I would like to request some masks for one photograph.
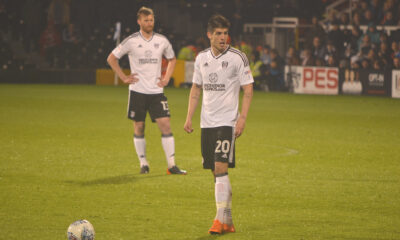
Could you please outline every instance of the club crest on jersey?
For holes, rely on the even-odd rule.
[[[159,47],[159,43],[155,43],[154,46],[154,48],[158,49]]]
[[[202,66],[207,67],[208,67],[208,63],[207,62]]]
[[[142,45],[140,44],[139,43],[138,48],[142,48]]]
[[[217,73],[210,73],[209,76],[209,81],[212,83],[214,83],[218,81],[218,77]]]
[[[145,57],[147,58],[151,58],[152,54],[152,51],[150,50],[146,50],[145,53]]]
[[[223,61],[222,64],[222,68],[225,70],[228,66],[228,62],[227,61]]]

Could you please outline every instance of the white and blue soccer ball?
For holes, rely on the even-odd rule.
[[[85,220],[79,220],[74,222],[68,227],[67,233],[68,239],[69,240],[94,240],[95,236],[95,232],[93,226],[89,221]]]

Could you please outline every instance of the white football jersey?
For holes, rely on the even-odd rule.
[[[203,93],[201,115],[201,128],[210,128],[222,126],[230,126],[234,127],[238,116],[239,97],[240,87],[254,82],[246,55],[237,49],[228,46],[226,50],[218,56],[214,56],[210,48],[199,53],[195,61],[195,68],[193,78],[193,84],[202,85]]]
[[[163,88],[157,87],[157,82],[160,80],[161,74],[162,56],[164,55],[167,59],[171,59],[175,57],[174,52],[170,43],[166,37],[160,34],[154,33],[152,37],[148,40],[145,39],[139,31],[133,34],[128,37],[112,51],[113,55],[119,59],[126,54],[128,54],[130,64],[131,74],[136,73],[139,80],[138,83],[130,84],[128,89],[145,94],[157,94],[163,92]]]

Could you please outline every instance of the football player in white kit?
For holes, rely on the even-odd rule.
[[[228,34],[230,23],[226,18],[220,15],[215,15],[208,21],[207,33],[211,47],[199,53],[195,61],[193,83],[190,94],[186,121],[183,129],[190,134],[193,130],[192,125],[192,119],[202,91],[203,93],[201,115],[201,148],[203,159],[203,168],[212,170],[215,177],[215,198],[217,209],[217,213],[212,226],[209,230],[209,234],[219,234],[235,232],[235,228],[233,224],[231,211],[232,205],[232,190],[228,175],[228,168],[235,167],[235,151],[234,147],[235,139],[242,135],[253,94],[253,79],[247,58],[245,54],[227,44]],[[244,90],[240,115],[238,109],[240,87]]]
[[[154,14],[151,8],[141,7],[137,14],[137,22],[140,27],[140,31],[133,34],[128,37],[109,54],[107,61],[111,67],[117,74],[122,81],[129,84],[128,118],[134,120],[134,134],[133,141],[139,160],[142,174],[149,173],[149,165],[146,158],[146,142],[144,137],[145,127],[145,119],[148,111],[152,121],[156,122],[162,134],[162,144],[167,160],[168,167],[167,174],[186,174],[186,171],[179,169],[175,163],[175,144],[173,135],[170,126],[170,115],[167,100],[163,93],[163,87],[167,86],[174,69],[176,61],[175,55],[169,40],[164,36],[153,32],[154,26]],[[130,63],[131,75],[125,75],[120,66],[118,60],[127,53]],[[165,75],[161,79],[161,66],[163,55],[169,61]]]

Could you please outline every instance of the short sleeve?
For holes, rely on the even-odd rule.
[[[193,78],[192,83],[194,83],[198,85],[202,85],[203,83],[201,75],[200,65],[200,61],[201,61],[199,56],[198,56],[195,61],[194,68]]]
[[[125,40],[120,44],[112,51],[113,55],[119,59],[123,56],[129,52],[129,46],[128,42],[130,42]]]
[[[253,83],[254,81],[249,64],[248,60],[246,56],[242,56],[244,57],[241,59],[240,58],[239,73],[239,78],[240,84],[241,86]]]
[[[175,57],[175,56],[172,46],[168,40],[166,40],[166,46],[164,50],[163,55],[166,57],[164,58],[171,59]]]

